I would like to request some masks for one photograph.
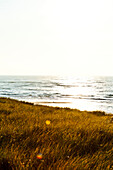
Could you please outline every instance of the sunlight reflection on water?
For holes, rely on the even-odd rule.
[[[101,110],[105,110],[104,106],[102,106],[98,103],[99,104],[91,102],[89,100],[89,102],[85,100],[82,100],[78,99],[77,101],[77,99],[72,101],[70,99],[70,102],[65,102],[67,101],[62,102],[64,101],[59,102],[55,101],[57,102],[53,101],[55,102],[46,102],[42,101],[41,103],[41,101],[37,102],[35,102],[35,104],[51,106],[56,107],[65,107],[63,108],[67,107],[70,108],[75,109],[75,108],[82,111],[86,110],[89,111]]]

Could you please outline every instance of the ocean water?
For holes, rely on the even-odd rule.
[[[113,77],[77,77],[45,76],[0,76],[0,97],[7,97],[23,101],[32,102],[35,104],[40,104],[52,106],[54,106],[76,108],[80,110],[86,110],[90,111],[99,110],[104,111],[107,113],[113,113]]]

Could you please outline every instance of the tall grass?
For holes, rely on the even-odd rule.
[[[11,99],[4,98],[0,98],[0,169],[51,169],[109,169],[113,169],[113,125],[110,121],[112,115],[108,115],[101,111],[89,112],[85,111],[81,111],[74,109],[42,106],[37,105],[37,106],[29,103],[21,102]],[[43,154],[42,155],[41,159],[37,158],[39,153]],[[46,124],[47,119],[50,123]]]

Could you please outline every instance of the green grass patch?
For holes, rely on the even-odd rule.
[[[98,111],[90,112],[84,111],[80,111],[76,109],[63,108],[43,106],[39,105],[35,105],[6,98],[0,98],[0,169],[46,169],[78,169],[76,170],[85,169],[113,169],[113,123],[109,120],[111,120],[112,115],[108,115],[104,112]],[[40,152],[42,156],[39,160],[38,156]],[[45,122],[49,119],[50,124]]]

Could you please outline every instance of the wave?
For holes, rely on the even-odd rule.
[[[104,97],[108,98],[113,98],[113,94],[109,94]]]

